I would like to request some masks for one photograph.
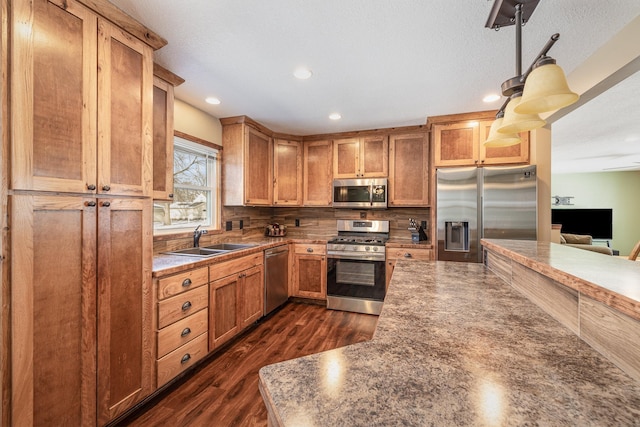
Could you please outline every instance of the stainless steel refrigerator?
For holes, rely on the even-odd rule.
[[[537,183],[536,166],[534,166],[442,168],[437,170],[437,237],[438,259],[443,260],[470,262],[482,262],[481,238],[537,240]]]

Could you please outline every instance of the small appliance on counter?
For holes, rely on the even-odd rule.
[[[281,225],[277,223],[273,223],[275,224],[270,224],[266,226],[265,232],[265,236],[272,237],[281,237],[286,236],[287,230],[286,232],[286,227],[285,225]]]
[[[421,241],[427,241],[427,236],[423,228],[415,219],[409,218],[409,227],[408,229],[411,233],[413,243],[417,243]]]

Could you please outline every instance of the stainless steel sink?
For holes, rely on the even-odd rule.
[[[247,244],[227,243],[218,243],[220,244],[211,245],[203,247],[203,249],[212,250],[217,250],[230,251],[248,248],[256,246],[255,244]]]
[[[174,255],[193,256],[202,257],[210,257],[223,254],[229,252],[229,250],[212,249],[196,247],[197,248],[189,248],[177,250],[173,251],[165,252],[165,254]]]

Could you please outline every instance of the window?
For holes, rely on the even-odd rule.
[[[205,228],[218,228],[218,219],[219,203],[217,189],[219,185],[219,169],[218,150],[199,143],[194,142],[181,137],[174,136],[174,196],[172,202],[154,201],[154,230],[178,230],[184,228],[190,230],[199,225]]]

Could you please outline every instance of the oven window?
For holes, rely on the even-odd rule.
[[[360,263],[350,262],[342,260],[342,261],[336,264],[336,282],[339,284],[349,284],[369,286],[375,286],[375,263]]]

